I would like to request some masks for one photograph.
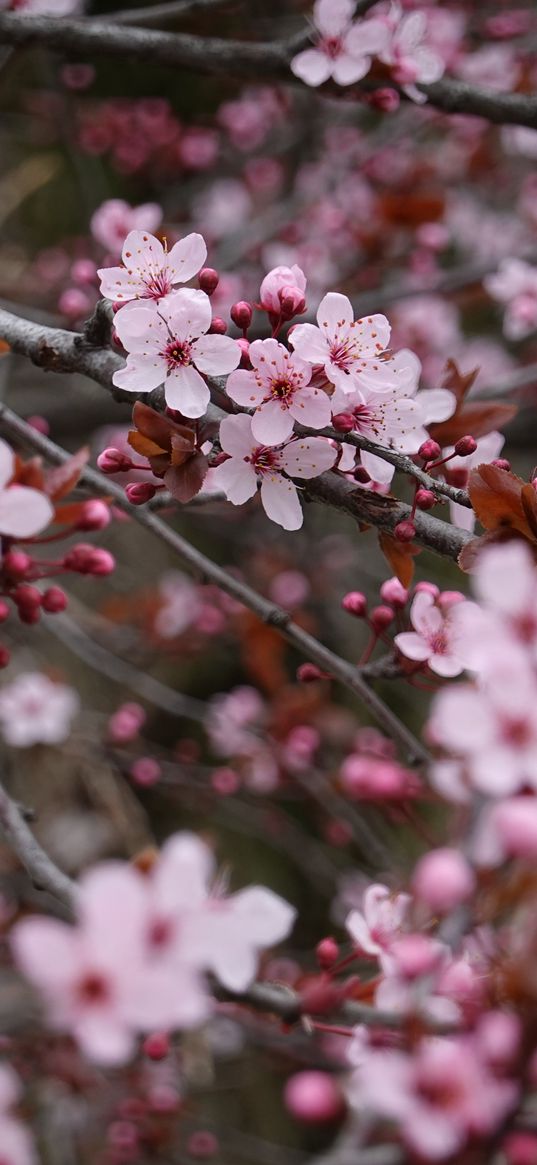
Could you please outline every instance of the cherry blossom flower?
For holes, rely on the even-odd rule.
[[[215,468],[213,480],[233,504],[241,505],[255,494],[258,482],[261,482],[261,500],[267,516],[287,530],[299,529],[304,521],[296,487],[289,478],[294,477],[311,479],[331,468],[336,458],[336,450],[324,438],[293,439],[278,447],[261,446],[253,435],[251,417],[244,415],[225,417],[220,426],[220,442],[229,459]]]
[[[472,858],[475,863],[487,867],[493,867],[503,864],[508,858],[517,858],[535,863],[537,856],[537,798],[526,795],[503,799],[484,807],[480,814],[472,844]]]
[[[392,894],[388,888],[381,884],[371,884],[366,891],[363,898],[362,911],[354,910],[347,917],[345,925],[357,947],[367,954],[379,957],[387,950],[400,931],[412,898],[406,893]]]
[[[488,624],[497,645],[503,630],[537,663],[537,573],[531,552],[525,543],[514,541],[503,545],[487,547],[479,557],[473,576],[473,588],[477,598],[487,615],[495,618],[494,627],[488,619]],[[476,639],[482,629],[476,625]],[[515,643],[509,645],[512,652]]]
[[[101,294],[112,301],[122,303],[138,299],[159,300],[168,295],[179,284],[188,282],[203,267],[207,254],[206,243],[200,234],[192,233],[175,244],[169,253],[158,239],[147,231],[133,230],[126,237],[122,251],[123,266],[102,269],[98,271],[101,281]]]
[[[443,611],[441,602],[437,602],[432,594],[422,591],[415,595],[410,612],[410,619],[414,630],[410,632],[403,632],[395,636],[394,641],[399,651],[405,656],[410,659],[427,663],[430,670],[443,677],[451,677],[460,674],[465,666],[457,651],[461,635],[460,625],[457,621],[459,603],[449,607]]]
[[[66,740],[70,734],[71,724],[79,709],[79,698],[74,689],[66,685],[55,683],[39,672],[28,672],[20,675],[11,683],[0,690],[0,729],[5,741],[13,747],[22,748],[40,743],[57,744]]]
[[[8,1064],[1,1063],[0,1068],[0,1141],[2,1156],[2,1162],[6,1165],[38,1165],[32,1137],[20,1120],[13,1116],[11,1111],[20,1099],[22,1091],[18,1077]]]
[[[349,393],[337,388],[331,399],[333,415],[344,413],[353,417],[355,431],[380,445],[408,453],[415,453],[428,436],[426,425],[430,423],[447,419],[455,410],[455,398],[451,392],[442,389],[417,392],[420,364],[412,352],[403,350],[387,361],[385,366],[394,386],[378,392],[360,378],[360,386]],[[362,449],[360,456],[361,463],[375,482],[388,486],[395,471],[394,466],[375,454]],[[349,461],[349,446],[345,446],[345,456],[340,463],[340,469],[345,472],[353,467],[354,457]]]
[[[292,315],[298,314],[305,309],[306,276],[298,265],[288,266],[281,265],[272,269],[264,278],[260,287],[260,306],[275,319],[279,319],[283,316],[288,316],[289,312],[285,310],[284,305],[292,304]]]
[[[333,78],[336,83],[343,86],[355,83],[367,74],[371,66],[371,57],[383,49],[387,41],[387,30],[383,21],[373,19],[352,23],[355,6],[354,0],[316,0],[313,10],[313,20],[318,36],[317,47],[301,51],[291,62],[291,68],[294,74],[307,84],[316,87]]]
[[[158,304],[154,303],[137,304],[116,314],[115,324],[118,336],[129,354],[126,365],[114,374],[113,381],[118,387],[134,392],[150,392],[164,382],[167,405],[181,412],[185,417],[196,418],[204,415],[210,400],[209,389],[202,375],[221,375],[234,371],[240,360],[239,346],[229,337],[218,335],[207,335],[212,319],[210,299],[201,290],[181,289]]]
[[[253,341],[248,352],[254,371],[236,370],[228,379],[226,389],[229,396],[242,406],[257,408],[252,420],[252,433],[257,440],[265,444],[272,445],[286,441],[291,435],[295,421],[314,428],[322,428],[330,424],[331,416],[330,400],[324,391],[309,386],[312,372],[311,366],[273,339]]]
[[[390,338],[390,326],[385,316],[379,314],[355,321],[351,302],[346,296],[331,292],[322,299],[317,312],[318,327],[308,323],[295,325],[289,337],[289,342],[299,357],[324,368],[328,380],[344,392],[351,392],[360,387],[361,377],[367,372],[369,385],[373,382],[380,389],[391,388],[397,380],[393,373],[398,369],[389,369],[382,356],[388,346]]]
[[[350,1101],[358,1108],[395,1121],[409,1147],[421,1156],[433,1160],[451,1156],[464,1146],[470,1135],[488,1135],[502,1123],[516,1101],[518,1090],[514,1082],[491,1072],[476,1042],[467,1037],[444,1039],[429,1037],[420,1041],[413,1056],[398,1051],[367,1049],[362,1040],[362,1059],[357,1056],[357,1042],[354,1043],[354,1059],[360,1060],[352,1075],[349,1091]]]
[[[90,227],[93,237],[104,247],[114,255],[120,254],[126,237],[131,231],[146,232],[152,232],[157,229],[162,220],[162,209],[158,203],[148,203],[133,207],[122,199],[109,199],[102,203],[94,213],[90,221]]]
[[[537,329],[537,267],[516,258],[508,258],[501,262],[497,272],[486,277],[483,282],[488,293],[499,302],[507,305],[504,320],[504,335],[511,340],[521,340]]]
[[[440,79],[445,69],[444,63],[440,55],[427,45],[427,14],[422,11],[403,14],[400,3],[393,3],[387,21],[390,28],[388,44],[379,53],[380,60],[390,66],[394,80],[401,85],[408,96],[421,104],[427,99],[416,87],[416,83],[429,84]]]
[[[41,491],[15,483],[9,486],[15,471],[15,456],[9,445],[0,437],[0,533],[6,537],[19,538],[30,538],[36,536],[54,519],[54,509],[49,499]]]

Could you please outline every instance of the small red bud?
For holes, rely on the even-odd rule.
[[[322,970],[328,970],[333,967],[338,960],[340,952],[339,945],[333,937],[329,936],[321,940],[316,947],[316,955],[319,965]]]
[[[370,94],[368,99],[371,106],[383,112],[390,113],[397,111],[400,104],[400,95],[396,90],[389,87],[384,87],[376,90]]]
[[[382,605],[376,607],[371,611],[370,618],[371,625],[377,634],[382,633],[392,622],[394,618],[394,610],[390,607]]]
[[[215,334],[224,335],[227,331],[227,325],[225,321],[220,317],[213,317],[209,330],[209,334]]]
[[[22,606],[18,608],[18,615],[21,622],[27,625],[33,625],[40,621],[41,614],[40,607],[28,607]]]
[[[170,1040],[168,1034],[164,1032],[156,1032],[147,1036],[143,1042],[142,1049],[144,1054],[150,1059],[154,1061],[158,1061],[162,1060],[169,1054],[170,1048]]]
[[[427,439],[420,447],[418,451],[418,456],[426,462],[437,460],[441,455],[441,448],[439,444],[432,439]]]
[[[153,498],[157,491],[155,486],[150,482],[136,482],[126,486],[125,491],[128,501],[132,504],[137,506],[145,504]]]
[[[428,510],[432,508],[436,503],[436,497],[432,491],[424,488],[421,488],[417,490],[415,497],[416,505],[419,509]]]
[[[0,599],[0,623],[5,622],[9,616],[10,612],[10,609],[8,605],[5,601]]]
[[[416,528],[414,524],[409,518],[398,523],[395,527],[393,533],[396,539],[401,542],[410,542],[414,539],[416,532]]]
[[[132,463],[131,458],[116,448],[110,447],[104,450],[97,458],[97,465],[102,473],[111,475],[117,473],[126,472],[132,468]]]
[[[494,460],[490,463],[496,467],[506,471],[511,471],[511,465],[510,461],[504,458],[499,458]]]
[[[97,499],[93,499],[84,503],[82,509],[81,514],[76,524],[77,529],[86,532],[100,530],[105,528],[109,525],[111,518],[109,507],[104,502]]]
[[[90,544],[80,543],[71,549],[65,557],[63,561],[64,568],[78,573],[99,576],[109,575],[116,567],[115,558],[106,550],[94,547]]]
[[[13,579],[23,579],[32,565],[32,561],[29,555],[21,551],[12,550],[7,552],[2,561],[2,566],[5,572]]]
[[[34,586],[26,584],[18,585],[12,595],[13,601],[19,609],[31,610],[40,608],[42,600],[41,592]]]
[[[207,267],[199,271],[198,282],[200,289],[210,296],[214,293],[219,283],[219,274],[215,269]]]
[[[473,436],[469,435],[465,435],[456,442],[454,447],[454,451],[457,456],[465,457],[474,453],[477,448],[477,442]]]
[[[316,976],[299,992],[300,1008],[302,1013],[315,1015],[326,1014],[336,1010],[341,1003],[344,995],[344,987],[323,976]]]
[[[330,678],[327,674],[322,672],[317,666],[311,663],[304,663],[298,667],[296,675],[298,681],[304,683],[314,682],[318,680]]]
[[[59,586],[52,586],[45,591],[42,596],[42,600],[41,604],[44,611],[48,613],[59,613],[66,609],[68,602],[65,592]]]
[[[350,592],[343,597],[341,604],[342,608],[348,613],[360,618],[365,616],[367,609],[367,601],[366,597],[363,593],[355,591],[356,592]]]
[[[243,300],[236,303],[231,307],[230,314],[232,320],[235,325],[243,331],[247,331],[251,324],[253,315],[253,309],[251,304]]]
[[[367,471],[364,466],[360,465],[355,468],[353,476],[356,481],[361,484],[367,484],[371,479],[370,475]]]
[[[354,430],[355,424],[353,415],[349,413],[340,413],[332,417],[332,425],[338,432],[349,433]]]

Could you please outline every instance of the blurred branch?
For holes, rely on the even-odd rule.
[[[107,13],[106,20],[117,24],[150,27],[172,24],[183,18],[198,15],[205,15],[207,12],[232,5],[236,6],[242,0],[169,0],[169,2],[154,4],[147,7],[142,7]]]
[[[0,828],[12,850],[16,853],[29,875],[36,888],[46,890],[71,910],[76,890],[75,884],[53,862],[39,844],[26,823],[22,814],[16,804],[9,796],[2,784],[0,784]]]
[[[122,488],[103,475],[92,469],[84,469],[79,484],[86,485],[100,496],[112,496],[116,504],[139,524],[163,541],[194,574],[215,584],[258,616],[261,621],[276,628],[306,659],[315,663],[319,668],[351,690],[383,729],[399,743],[411,760],[424,762],[429,759],[428,752],[421,743],[370,688],[357,667],[337,655],[292,621],[290,614],[263,597],[201,553],[178,533],[151,512],[130,504]],[[35,430],[9,409],[0,405],[0,425],[4,433],[32,448],[54,464],[62,464],[70,457],[65,451]],[[319,496],[324,500],[337,498],[340,486],[348,484],[335,479],[335,488],[326,482]],[[395,511],[408,513],[408,508],[395,503]],[[456,538],[461,532],[446,526],[446,530],[453,530],[452,538]],[[442,530],[445,524],[429,518]],[[459,549],[464,545],[461,539]]]
[[[61,52],[88,55],[103,55],[155,63],[175,68],[180,67],[204,74],[217,74],[257,81],[262,78],[296,84],[289,67],[292,56],[303,41],[302,35],[289,41],[249,42],[205,37],[124,26],[101,20],[82,21],[59,19],[52,17],[4,12],[0,14],[0,43],[11,45],[37,45]],[[537,95],[480,90],[466,83],[449,78],[429,85],[419,86],[431,105],[448,113],[461,113],[480,117],[497,124],[518,124],[537,129]],[[368,81],[363,87],[364,92],[372,91],[377,85]]]

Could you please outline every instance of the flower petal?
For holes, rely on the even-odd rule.
[[[303,523],[303,516],[296,488],[293,483],[286,479],[280,474],[263,477],[261,488],[261,498],[264,509],[270,519],[285,529],[290,531],[300,529]]]
[[[280,444],[287,440],[292,434],[294,425],[293,417],[288,409],[283,408],[277,400],[268,400],[259,408],[252,418],[252,432],[257,441],[265,445],[271,446]]]
[[[37,490],[19,485],[14,485],[0,492],[0,533],[17,538],[33,537],[45,528],[54,519],[54,509],[50,501],[44,494]]]
[[[165,384],[165,398],[168,406],[181,412],[186,418],[197,418],[204,415],[210,402],[210,391],[205,381],[193,365],[184,365],[173,370],[167,378]]]
[[[186,282],[199,272],[207,259],[207,247],[204,239],[201,234],[192,233],[175,243],[167,257],[167,262],[173,283]]]
[[[125,366],[114,373],[113,378],[113,384],[118,387],[130,392],[142,393],[149,392],[163,384],[166,378],[167,366],[165,359],[157,355],[146,355],[136,354],[129,356]]]
[[[207,375],[214,376],[224,375],[233,372],[237,367],[241,358],[241,352],[235,340],[229,337],[218,335],[205,335],[192,345],[193,361],[200,371]]]

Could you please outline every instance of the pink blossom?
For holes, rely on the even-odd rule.
[[[9,445],[0,437],[0,534],[13,538],[30,538],[36,536],[54,519],[54,509],[48,497],[39,490],[17,484],[9,485],[15,471],[15,456]]]
[[[126,365],[114,374],[113,381],[119,388],[138,393],[149,392],[164,383],[167,406],[179,411],[186,417],[196,418],[205,414],[211,396],[203,375],[223,375],[235,369],[240,361],[240,351],[234,340],[227,336],[206,334],[211,325],[212,313],[210,299],[200,290],[181,289],[158,304],[151,302],[130,305],[117,313],[115,323],[118,336],[129,354]]]
[[[427,15],[423,10],[403,15],[400,4],[393,3],[387,19],[390,30],[389,42],[379,55],[381,61],[390,66],[394,80],[401,84],[408,96],[421,103],[427,99],[416,87],[416,83],[427,84],[440,80],[445,68],[442,58],[427,42]]]
[[[178,571],[170,571],[160,580],[158,592],[159,607],[154,620],[154,628],[157,635],[164,640],[173,639],[180,635],[190,627],[197,619],[201,613],[202,605],[198,587],[190,578]]]
[[[274,268],[264,277],[260,289],[260,306],[271,315],[279,319],[283,313],[283,301],[291,300],[304,310],[305,306],[306,278],[300,267],[296,265],[290,267],[281,265]],[[293,314],[301,314],[296,309]]]
[[[537,856],[537,798],[530,796],[516,796],[499,801],[485,807],[480,815],[472,846],[472,855],[475,862],[479,865],[490,867],[501,865],[509,858],[517,858],[535,863]]]
[[[79,709],[79,698],[74,689],[66,685],[51,682],[43,673],[29,672],[22,674],[0,690],[0,728],[5,741],[13,747],[24,748],[38,743],[55,744],[65,741],[70,733],[72,721]]]
[[[11,1111],[19,1101],[21,1097],[21,1089],[19,1080],[15,1073],[8,1064],[2,1063],[0,1067],[0,1141],[3,1165],[38,1165],[37,1158],[31,1136],[22,1122],[12,1115]]]
[[[107,268],[98,271],[101,281],[101,294],[112,301],[125,303],[131,300],[141,299],[158,301],[173,291],[177,284],[186,283],[202,268],[207,256],[206,244],[201,235],[193,233],[174,244],[169,254],[158,239],[147,231],[133,230],[126,237],[122,251],[123,266]]]
[[[513,46],[505,44],[484,44],[474,52],[461,55],[457,65],[456,72],[463,80],[475,86],[489,89],[500,92],[508,92],[516,89],[520,73],[520,69]]]
[[[152,232],[156,230],[162,221],[162,209],[158,203],[148,203],[134,207],[120,199],[109,199],[102,203],[94,213],[90,221],[90,228],[94,238],[104,247],[114,255],[120,254],[126,237],[131,231],[146,232]]]
[[[267,516],[288,531],[302,527],[303,516],[296,487],[290,479],[294,477],[311,479],[331,468],[336,458],[336,450],[324,438],[293,439],[278,447],[261,446],[253,435],[251,417],[244,415],[225,417],[220,426],[220,443],[230,458],[214,470],[214,481],[234,505],[241,505],[255,494],[258,482],[261,481],[261,500]]]
[[[430,670],[443,677],[457,676],[465,667],[458,653],[458,645],[461,633],[457,621],[459,604],[444,611],[432,594],[421,592],[415,595],[410,612],[410,618],[414,631],[401,633],[395,636],[394,642],[401,653],[410,659],[427,663]]]
[[[475,887],[475,876],[469,863],[459,851],[448,847],[441,847],[424,854],[415,867],[412,882],[413,890],[417,899],[428,906],[432,911],[442,914],[447,913],[469,898]]]
[[[301,358],[324,368],[328,380],[345,393],[351,392],[360,387],[361,380],[368,374],[368,383],[380,389],[390,388],[394,385],[393,369],[388,370],[386,361],[381,358],[390,341],[390,327],[385,315],[376,315],[355,321],[351,302],[345,295],[330,292],[322,299],[317,312],[318,327],[307,323],[295,326],[289,337],[290,344]]]
[[[341,768],[340,779],[343,790],[351,799],[364,800],[396,800],[415,795],[419,789],[419,784],[414,774],[387,757],[381,759],[357,753],[353,753],[346,758]]]
[[[295,420],[312,428],[322,428],[330,424],[331,416],[330,400],[324,391],[309,386],[312,372],[311,366],[273,339],[254,341],[250,346],[249,355],[253,368],[252,372],[240,369],[231,374],[227,382],[226,391],[231,398],[244,407],[254,407],[256,411],[252,419],[252,433],[257,440],[265,444],[272,445],[286,441],[291,435]]]
[[[365,76],[371,67],[371,57],[383,48],[387,39],[387,32],[384,22],[373,19],[352,23],[355,6],[354,0],[316,0],[313,11],[313,18],[318,37],[316,47],[302,51],[291,60],[291,68],[294,74],[307,84],[315,87],[322,84],[332,77],[338,85],[352,85]]]
[[[467,1037],[447,1039],[429,1037],[421,1040],[412,1057],[402,1052],[387,1050],[364,1050],[362,1059],[353,1073],[350,1086],[350,1099],[358,1108],[395,1121],[409,1147],[424,1157],[433,1160],[455,1155],[472,1135],[488,1135],[500,1125],[516,1102],[518,1091],[514,1082],[494,1075],[482,1057],[477,1043]]]
[[[503,259],[496,273],[484,278],[484,285],[489,294],[499,302],[507,305],[504,320],[504,332],[507,338],[513,340],[520,340],[531,334],[537,327],[537,268],[519,259]]]
[[[381,884],[371,884],[363,896],[362,912],[354,909],[348,916],[345,924],[353,941],[359,949],[369,955],[380,956],[387,950],[400,931],[411,901],[410,897],[407,893],[392,894],[388,888]]]

